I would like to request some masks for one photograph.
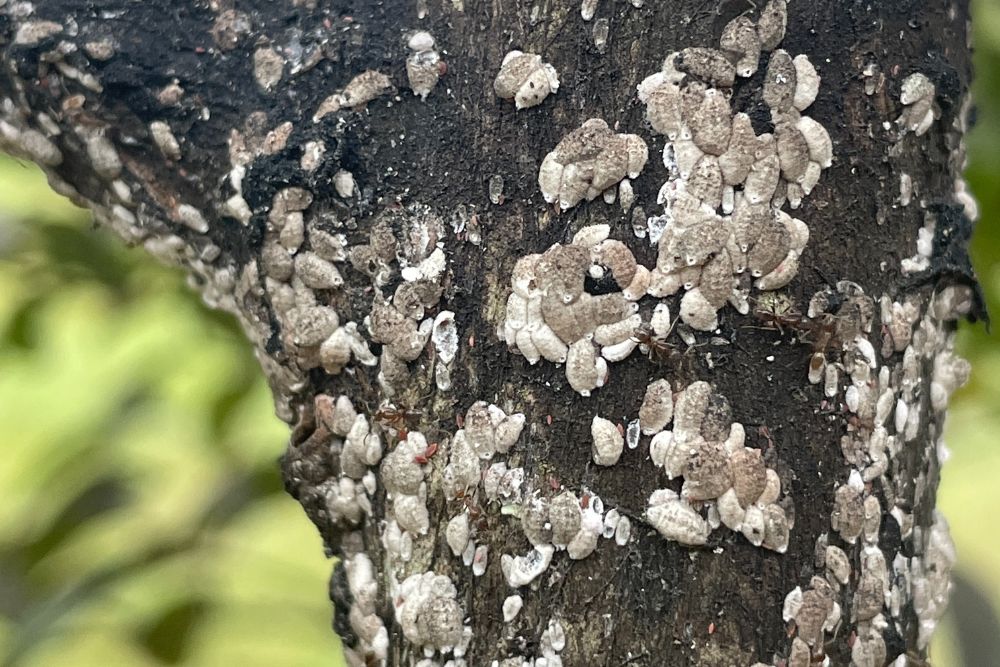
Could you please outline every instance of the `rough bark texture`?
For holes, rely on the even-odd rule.
[[[810,237],[787,291],[796,313],[780,332],[726,305],[713,332],[689,331],[697,343],[688,350],[674,332],[663,355],[634,353],[612,366],[605,385],[585,398],[570,387],[562,364],[528,363],[499,337],[516,260],[569,241],[580,228],[604,222],[649,269],[657,265],[657,248],[633,234],[632,221],[660,214],[657,193],[668,174],[658,156],[667,138],[651,130],[635,88],[672,52],[688,47],[717,47],[724,28],[741,13],[759,20],[749,2],[601,0],[589,22],[575,0],[322,2],[0,2],[0,147],[43,164],[56,190],[95,210],[96,219],[162,258],[185,265],[209,302],[241,317],[275,391],[278,414],[295,427],[283,467],[288,487],[318,527],[338,563],[331,585],[338,629],[355,664],[384,664],[397,665],[416,664],[425,654],[404,631],[408,577],[430,571],[450,578],[472,643],[434,654],[431,664],[640,665],[806,665],[792,640],[812,620],[805,611],[784,620],[785,597],[799,586],[814,598],[829,588],[842,616],[811,648],[834,664],[872,665],[926,655],[921,623],[932,630],[948,580],[946,527],[934,512],[942,401],[966,371],[949,353],[954,320],[979,308],[965,249],[975,208],[961,186],[963,116],[970,75],[967,9],[962,1],[791,3],[781,50],[809,56],[823,80],[809,112],[832,138],[834,162],[794,215],[807,223]],[[649,436],[612,466],[596,466],[590,452],[595,414],[622,425],[636,418],[648,383],[663,376],[677,393],[697,381],[710,382],[740,425],[781,481],[781,507],[793,522],[785,552],[755,546],[736,531],[718,527],[699,548],[664,539],[647,521],[648,499],[659,488],[682,488],[649,461]],[[639,134],[652,158],[632,184],[636,200],[628,209],[596,199],[559,212],[541,198],[537,177],[544,157],[589,118],[602,118],[617,132]],[[518,495],[553,498],[566,488],[585,506],[593,494],[632,523],[627,543],[601,538],[594,553],[575,561],[559,550],[542,575],[515,592],[501,567],[501,554],[524,555],[532,548],[516,515]],[[490,502],[479,486],[456,494],[444,476],[458,428],[476,400],[525,416],[525,428],[512,448],[493,459],[524,470],[524,484],[510,499]],[[391,331],[414,333],[419,321],[452,311],[459,345],[443,391],[441,348],[428,341],[409,363],[386,351],[396,343],[373,333],[372,302],[392,297],[404,266],[426,259],[438,242],[447,259],[444,273],[412,281],[416,315]],[[813,295],[848,279],[874,301],[874,327],[856,332],[880,353],[870,374],[855,368],[859,354],[852,338],[818,346],[821,318],[805,314]],[[439,447],[417,452],[428,512],[428,531],[393,536],[394,499],[388,497],[378,462],[410,432]],[[559,72],[559,90],[537,106],[519,110],[493,93],[493,82],[507,51],[538,53]],[[886,469],[865,475],[856,500],[870,513],[858,541],[831,527],[838,490],[875,464],[876,400],[888,391]],[[341,328],[350,321],[381,363],[366,366],[361,349],[340,365],[318,348],[338,324],[309,343],[302,309],[317,304],[334,308]],[[762,90],[773,49],[766,49],[756,73],[732,85],[731,109],[748,114],[758,134],[775,129]],[[440,78],[423,100],[408,88],[408,41],[416,29],[433,34]],[[368,69],[387,74],[393,89],[354,109],[349,104],[313,122],[323,101]],[[444,529],[461,512],[471,513],[476,544],[489,548],[485,573],[478,577],[448,546]],[[902,82],[919,71],[932,83],[930,129],[907,133]],[[334,400],[346,395],[384,451],[358,462],[350,441],[374,442],[333,423]],[[407,616],[426,645],[453,620],[446,591]],[[344,285],[301,258],[311,250],[334,260],[338,252],[318,250],[323,232],[346,235],[345,261],[334,261]],[[844,371],[829,393],[806,377],[815,350]],[[810,578],[837,579],[825,546],[844,549],[851,575],[831,586]],[[679,295],[638,302],[645,322],[659,300],[678,313]],[[524,599],[521,613],[506,623],[500,606],[516,592]],[[614,292],[605,280],[587,279],[591,294]],[[267,254],[277,243],[288,250],[279,262],[277,269]],[[347,472],[346,456],[369,475]]]

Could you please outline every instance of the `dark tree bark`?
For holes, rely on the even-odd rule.
[[[983,314],[965,249],[976,209],[961,180],[970,65],[965,2],[790,3],[774,0],[761,9],[749,2],[540,0],[534,3],[469,0],[35,3],[0,1],[0,148],[42,164],[55,190],[94,210],[96,220],[162,259],[184,265],[208,302],[240,318],[274,391],[278,415],[294,428],[282,466],[287,488],[315,522],[336,562],[329,591],[350,664],[547,665],[806,665],[824,658],[837,665],[919,664],[947,596],[952,555],[945,522],[934,512],[944,403],[969,370],[951,351],[955,320]],[[494,79],[512,49],[542,56],[510,75],[524,109],[496,95]],[[674,440],[642,405],[650,382],[663,378]],[[554,332],[569,363],[527,362],[540,338]],[[761,188],[763,206],[742,249],[735,218]],[[730,124],[738,111],[756,136],[741,148]],[[548,333],[519,333],[518,307],[532,303],[526,317]],[[652,315],[660,303],[682,316],[672,329]],[[550,78],[543,61],[559,75],[558,91],[543,97]],[[509,300],[516,264],[525,294]],[[658,245],[638,237],[667,224]],[[809,64],[822,78],[813,102]],[[557,174],[538,187],[543,162]],[[832,165],[824,158],[823,133],[832,141]]]

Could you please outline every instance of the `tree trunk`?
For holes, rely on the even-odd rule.
[[[317,526],[336,562],[329,592],[350,665],[771,665],[920,663],[946,600],[953,555],[945,522],[934,510],[944,405],[969,370],[951,349],[956,319],[983,314],[965,249],[976,208],[961,180],[970,68],[965,2],[791,3],[775,0],[760,8],[746,1],[436,0],[134,3],[0,2],[0,148],[42,164],[55,190],[94,210],[95,219],[162,259],[184,265],[207,302],[240,318],[274,390],[278,415],[294,427],[283,465],[286,486]]]

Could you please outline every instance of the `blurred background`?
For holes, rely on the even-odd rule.
[[[330,569],[314,527],[282,488],[276,464],[288,432],[276,418],[256,363],[232,318],[205,310],[177,272],[162,267],[91,226],[88,215],[51,192],[40,173],[31,167],[0,156],[0,524],[0,667],[195,665],[341,665],[325,588]],[[946,439],[953,455],[944,468],[939,504],[950,521],[960,560],[951,609],[931,653],[935,667],[1000,665],[1000,630],[994,610],[1000,607],[1000,529],[993,523],[1000,503],[1000,338],[980,325],[962,327],[959,349],[974,365],[973,381],[953,399]],[[967,176],[982,208],[971,251],[995,321],[1000,319],[1000,107],[1000,2],[977,0],[975,4],[978,121],[969,139],[971,163]]]

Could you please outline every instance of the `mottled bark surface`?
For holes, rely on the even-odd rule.
[[[57,189],[94,208],[98,219],[160,256],[189,266],[210,302],[239,314],[277,394],[279,415],[296,427],[285,463],[286,483],[319,528],[333,556],[366,552],[376,568],[377,610],[390,638],[389,665],[416,663],[421,657],[395,621],[393,581],[429,570],[450,577],[473,638],[463,659],[476,666],[513,656],[541,657],[540,636],[554,618],[567,634],[560,660],[567,665],[745,665],[786,661],[795,629],[781,618],[786,594],[825,572],[815,555],[821,535],[849,554],[853,575],[836,594],[843,620],[813,651],[837,664],[851,664],[859,620],[853,612],[865,548],[880,550],[900,599],[895,612],[888,594],[878,629],[888,660],[923,654],[910,582],[892,563],[920,556],[933,523],[941,413],[930,406],[935,360],[950,344],[951,321],[971,310],[963,292],[931,314],[933,292],[973,282],[965,253],[971,214],[956,195],[962,162],[963,104],[971,75],[966,8],[962,2],[791,3],[782,49],[809,57],[823,81],[810,113],[832,137],[834,162],[795,215],[807,223],[811,237],[787,293],[802,314],[814,293],[841,280],[854,281],[872,298],[914,303],[929,332],[908,406],[920,414],[918,433],[894,451],[887,472],[865,486],[883,514],[877,534],[852,545],[830,529],[835,490],[859,464],[845,461],[842,435],[868,442],[873,427],[844,406],[848,369],[837,397],[806,381],[812,346],[725,306],[716,333],[696,333],[697,344],[663,364],[636,352],[612,366],[606,385],[583,398],[569,386],[561,364],[528,364],[498,337],[515,261],[568,240],[585,225],[608,223],[647,268],[656,265],[656,247],[632,235],[633,212],[597,199],[560,213],[544,202],[537,181],[540,162],[565,135],[589,118],[603,118],[616,131],[640,134],[650,146],[650,163],[632,183],[636,205],[657,216],[657,192],[668,175],[659,156],[666,138],[651,131],[635,89],[672,52],[690,46],[717,47],[724,26],[752,6],[749,2],[599,1],[594,19],[585,21],[575,0],[428,2],[424,19],[415,0],[304,2],[70,2],[0,3],[1,91],[5,149],[43,162]],[[400,245],[414,222],[439,217],[447,266],[424,317],[454,311],[459,344],[447,392],[435,387],[435,347],[429,343],[387,395],[375,367],[352,361],[340,374],[309,363],[287,330],[261,266],[276,194],[291,185],[310,191],[305,227],[345,234],[349,247],[377,243],[372,230],[388,229]],[[712,383],[780,478],[794,521],[786,553],[762,549],[722,527],[699,549],[664,540],[646,521],[647,499],[656,488],[681,489],[648,460],[648,436],[611,467],[596,467],[591,456],[591,422],[595,413],[623,425],[636,417],[647,383],[664,376],[677,392],[698,379]],[[482,500],[476,542],[490,548],[485,574],[477,578],[446,545],[444,527],[467,503],[443,492],[441,478],[460,417],[479,399],[526,417],[526,428],[504,460],[525,470],[525,487],[552,497],[562,485],[579,496],[589,491],[632,520],[632,538],[623,547],[603,538],[594,553],[579,561],[557,552],[550,568],[520,592],[525,605],[514,621],[505,624],[500,605],[513,591],[501,571],[501,554],[524,554],[531,548],[517,520]],[[410,561],[392,561],[382,541],[388,504],[381,482],[370,494],[371,513],[353,531],[331,517],[325,483],[339,475],[329,432],[315,417],[314,397],[347,395],[390,450],[399,437],[375,413],[386,401],[415,412],[409,427],[442,446],[424,468],[431,530],[415,540]],[[512,48],[541,55],[559,71],[560,89],[538,106],[521,110],[494,95],[493,80],[505,55]],[[360,263],[341,262],[342,287],[313,289],[314,297],[357,326],[377,356],[382,352],[365,323],[376,289]],[[430,31],[447,70],[423,101],[406,82],[407,37],[416,29]],[[938,115],[925,135],[900,132],[901,82],[916,71],[933,81]],[[357,109],[344,108],[312,121],[322,101],[367,69],[388,75],[395,90]],[[755,75],[734,85],[731,108],[749,114],[758,133],[773,129],[761,92],[768,53]],[[932,255],[926,265],[904,274],[901,261],[917,253],[918,233],[930,219],[936,221]],[[270,47],[286,63],[269,91],[255,74],[255,54]],[[339,629],[350,647],[360,641],[347,615],[354,596],[334,577]],[[252,213],[244,225],[224,203],[237,193],[230,172],[243,165],[242,196]],[[890,386],[900,392],[905,344],[877,362],[891,368]],[[165,122],[179,143],[179,156],[152,140],[150,123]],[[87,138],[104,136],[121,165],[98,165],[101,148]],[[47,137],[60,159],[27,144],[29,127]],[[309,142],[324,142],[325,152],[308,171],[301,160]],[[342,170],[352,173],[357,192],[338,194],[334,176]],[[879,351],[888,322],[877,317],[869,338]],[[57,24],[34,40],[24,27],[40,20]],[[489,183],[503,177],[501,203],[490,202]],[[912,203],[900,201],[903,172],[912,183]],[[598,49],[593,30],[607,20],[607,44]],[[389,298],[400,281],[397,269],[381,291]],[[196,208],[208,225],[190,221],[185,205]],[[645,320],[658,299],[639,301]],[[666,298],[676,314],[680,295]]]

